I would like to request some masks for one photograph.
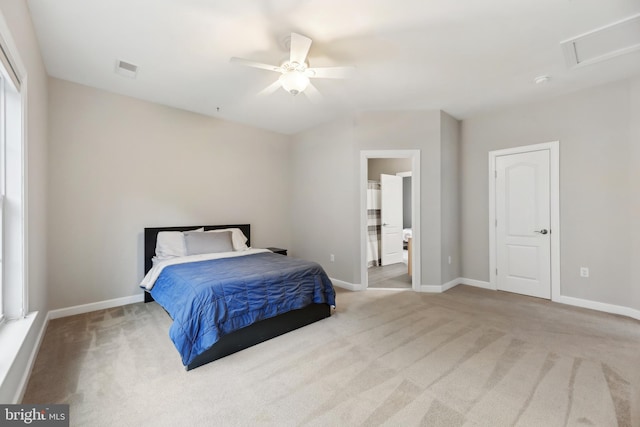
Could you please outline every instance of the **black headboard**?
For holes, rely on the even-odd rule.
[[[250,246],[250,224],[239,224],[234,225],[207,225],[203,226],[199,225],[147,228],[144,229],[144,258],[145,274],[152,268],[152,259],[155,255],[155,251],[157,238],[157,234],[162,231],[183,231],[192,230],[198,228],[204,228],[205,231],[210,230],[230,228],[239,228],[248,239],[247,246]]]

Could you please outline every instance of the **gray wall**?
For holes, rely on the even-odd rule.
[[[333,278],[356,284],[360,284],[360,265],[359,182],[360,152],[364,150],[386,150],[421,149],[421,195],[422,283],[428,285],[442,285],[441,268],[442,257],[440,224],[441,220],[441,115],[439,111],[410,111],[406,112],[368,112],[318,127],[293,136],[293,169],[292,222],[293,226],[292,251],[298,256],[316,261],[323,265]],[[336,254],[334,263],[329,262],[330,253]],[[446,146],[454,145],[454,133]]]
[[[440,208],[441,192],[440,158],[441,154],[440,111],[394,111],[392,112],[368,112],[359,114],[356,121],[355,134],[358,152],[362,150],[376,150],[421,149],[421,155],[421,259],[421,280],[423,285],[441,285],[441,236],[440,232],[441,214]]]
[[[291,219],[292,231],[291,255],[318,262],[323,266],[330,277],[350,283],[359,283],[359,240],[359,221],[358,170],[353,139],[353,124],[351,120],[345,119],[326,124],[294,136],[292,160],[292,174],[293,178]],[[335,261],[330,263],[330,254],[335,254]]]
[[[460,169],[459,165],[460,151],[460,122],[442,111],[441,116],[441,183],[442,187],[441,196],[441,210],[442,214],[441,233],[442,244],[441,263],[442,278],[441,283],[446,283],[460,277],[462,264],[461,255],[460,220]],[[448,262],[451,257],[451,263]]]
[[[47,105],[47,76],[27,6],[26,1],[0,0],[0,9],[17,48],[17,53],[25,66],[28,78],[27,89],[26,135],[27,141],[26,161],[27,165],[27,211],[26,226],[28,234],[28,249],[27,258],[29,311],[38,311],[38,314],[14,364],[10,369],[5,380],[0,386],[0,403],[12,402],[26,370],[30,355],[37,344],[36,340],[43,326],[48,307],[47,264],[46,250],[47,234],[47,128],[48,124]]]
[[[626,80],[533,104],[518,106],[473,117],[462,122],[462,143],[461,160],[463,277],[489,281],[488,223],[488,151],[556,140],[560,140],[561,294],[584,299],[638,308],[638,275],[636,266],[640,265],[638,250],[640,217],[638,207],[640,188],[637,169],[640,164],[638,126],[640,119],[638,82]],[[580,266],[590,267],[589,279],[579,277]]]
[[[200,224],[252,223],[252,247],[276,246],[288,247],[290,243],[289,217],[291,188],[290,160],[291,150],[290,137],[126,97],[52,78],[49,82],[50,142],[50,174],[49,256],[52,309],[141,294],[138,284],[143,275],[142,252],[143,227]]]

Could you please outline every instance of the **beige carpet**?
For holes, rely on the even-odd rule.
[[[183,371],[178,354],[167,336],[170,319],[157,304],[138,304],[50,321],[26,394],[24,403],[70,403],[71,425],[102,426],[322,425],[459,426],[640,426],[640,321],[565,306],[522,296],[459,286],[440,296],[398,291],[338,292],[338,308],[332,317],[189,372]]]

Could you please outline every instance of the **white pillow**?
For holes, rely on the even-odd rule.
[[[156,256],[160,259],[184,256],[186,255],[186,250],[183,232],[177,231],[162,231],[157,234],[156,251]],[[204,231],[203,227],[189,231]]]
[[[232,240],[234,251],[243,251],[249,249],[246,243],[248,239],[243,233],[241,229],[237,228],[226,228],[228,229],[207,230],[207,232],[219,232],[232,231]]]

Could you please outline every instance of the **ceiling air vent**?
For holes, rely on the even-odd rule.
[[[118,60],[116,64],[116,68],[115,72],[123,76],[131,78],[136,78],[138,66],[122,60]]]
[[[574,67],[586,65],[605,60],[635,51],[640,50],[640,14],[638,14],[614,23],[561,42],[562,47],[569,66]]]

